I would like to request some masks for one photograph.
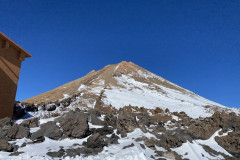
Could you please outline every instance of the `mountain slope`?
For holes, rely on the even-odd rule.
[[[159,107],[164,109],[168,108],[172,112],[176,111],[179,112],[184,111],[190,116],[195,118],[200,116],[204,117],[212,115],[211,114],[206,106],[225,108],[224,106],[206,99],[196,94],[170,82],[163,78],[154,74],[131,62],[124,62],[112,65],[109,65],[98,71],[92,71],[85,76],[81,78],[61,86],[57,88],[26,100],[23,102],[38,104],[43,102],[48,103],[55,101],[60,101],[68,97],[77,96],[79,97],[77,103],[74,103],[75,107],[83,106],[86,107],[95,107],[97,101],[101,101],[101,105],[106,106],[112,106],[118,109],[125,106],[130,105],[152,109]]]

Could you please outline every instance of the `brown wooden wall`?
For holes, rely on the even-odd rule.
[[[20,55],[19,51],[18,51],[10,45],[4,40],[0,38],[0,119],[5,117],[9,117],[12,118],[13,109],[14,105],[17,88],[19,77],[21,65]]]

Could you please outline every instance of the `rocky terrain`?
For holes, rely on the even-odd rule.
[[[124,153],[136,149],[143,154],[126,157],[132,159],[174,159],[178,160],[185,159],[227,159],[231,160],[240,159],[240,117],[233,113],[216,112],[210,117],[194,119],[188,116],[183,112],[179,113],[177,112],[171,113],[167,110],[163,110],[159,108],[152,110],[130,106],[126,106],[118,110],[88,109],[75,109],[54,117],[48,118],[33,117],[25,120],[21,119],[15,122],[9,118],[0,119],[0,159],[4,158],[9,159],[28,159],[29,157],[37,159],[82,159],[91,157],[93,159],[103,158],[110,159],[112,154],[118,155],[113,151],[116,147]],[[21,106],[19,103],[17,108],[21,107],[24,112],[31,114],[36,106]],[[35,153],[28,152],[30,148],[35,149]],[[70,146],[69,143],[64,141],[70,141]],[[140,111],[136,112],[137,108]]]
[[[172,83],[130,62],[121,62],[121,63],[107,66],[98,71],[92,71],[83,77],[52,90],[21,102],[16,102],[12,119],[6,118],[0,120],[0,159],[28,160],[31,159],[43,160],[50,159],[81,159],[96,160],[100,159],[113,160],[184,160],[217,160],[222,159],[235,160],[240,159],[240,113],[239,109],[228,108],[219,104],[206,99],[194,93]]]

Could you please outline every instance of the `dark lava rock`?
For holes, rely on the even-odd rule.
[[[14,152],[8,155],[11,156],[19,156],[21,154],[25,152]]]
[[[113,132],[113,128],[105,126],[101,128],[92,128],[90,131],[93,133],[99,133],[101,135],[105,135],[114,133]]]
[[[62,135],[62,131],[60,129],[56,124],[55,122],[51,121],[46,123],[40,126],[40,130],[39,130],[36,132],[32,133],[31,138],[31,140],[36,140],[41,139],[45,136],[52,139],[56,140],[60,139]]]
[[[205,140],[210,138],[219,128],[220,127],[209,125],[211,124],[203,124],[200,126],[193,124],[191,124],[188,129],[189,134],[195,139],[203,139]]]
[[[141,148],[146,149],[145,145],[140,143]]]
[[[85,142],[82,144],[88,148],[101,148],[105,146],[107,146],[107,144],[104,140],[104,137],[99,134],[100,133],[96,133],[92,135],[87,139],[87,142]]]
[[[4,151],[11,152],[13,151],[13,146],[7,142],[9,141],[5,139],[0,139],[0,151]]]
[[[0,120],[0,139],[3,138],[3,139],[6,138],[8,131],[11,127],[13,123],[13,121],[9,118],[7,117]]]
[[[144,113],[140,113],[142,114],[138,114],[137,116],[138,120],[139,118],[138,123],[140,125],[149,127],[151,124],[154,124],[154,121],[148,114]]]
[[[88,115],[82,112],[78,111],[70,111],[62,117],[56,120],[57,121],[59,122],[64,134],[65,135],[69,137],[78,138],[82,138],[86,137],[90,134],[89,131],[88,119]]]
[[[21,107],[21,105],[18,101],[17,103],[15,103],[14,107],[13,114],[12,118],[15,120],[20,118],[24,116],[26,114],[25,109],[22,105]]]
[[[15,124],[8,130],[7,137],[11,139],[15,139],[17,133],[19,128],[18,124]]]
[[[104,121],[107,126],[113,126],[111,127],[116,128],[116,122],[117,118],[111,114],[107,114],[104,118]]]
[[[67,149],[66,151],[66,155],[64,156],[75,157],[78,155],[78,157],[81,153],[81,148],[77,148],[75,149]]]
[[[32,118],[30,119],[24,120],[21,124],[29,126],[29,128],[39,127],[39,118]]]
[[[51,106],[47,106],[46,109],[48,111],[52,111],[56,110],[56,105],[49,105]]]
[[[223,156],[226,160],[237,160],[233,157],[230,157],[230,156],[223,154],[225,153],[219,152],[218,152],[208,146],[204,145],[202,145],[203,149],[211,155],[219,155]]]
[[[108,145],[111,144],[120,144],[118,142],[119,136],[118,136],[114,133],[110,136],[112,137],[105,137],[105,141]]]
[[[15,138],[18,139],[24,138],[24,137],[28,138],[30,134],[30,129],[27,127],[22,126],[24,125],[19,125],[18,131]]]
[[[168,131],[164,134],[161,135],[157,144],[157,145],[167,149],[172,148],[180,147],[182,144],[188,141],[192,142],[193,139],[192,138],[187,132],[187,131],[179,129],[178,129],[174,131]]]
[[[6,117],[7,118],[0,119],[0,128],[2,128],[6,126],[10,126],[14,123],[13,122],[10,118]]]
[[[47,152],[47,155],[51,157],[59,157],[57,158],[63,157],[64,153],[65,155],[65,150],[61,148],[59,151],[55,152]]]
[[[80,148],[79,151],[80,153],[85,155],[86,156],[92,155],[96,155],[102,151],[104,149],[102,147],[98,148],[99,147],[95,148],[91,148],[83,147],[84,148]]]
[[[236,157],[240,159],[240,132],[231,132],[226,136],[220,137],[216,137],[215,139],[220,146],[221,146],[230,153]]]
[[[36,106],[32,103],[33,104],[26,103],[22,103],[24,106],[26,111],[30,112],[34,112],[38,111],[38,107]]]
[[[28,127],[24,127],[23,125],[14,124],[8,131],[6,137],[10,138],[11,139],[20,139],[25,137],[28,138],[30,134],[30,129]]]
[[[63,100],[60,102],[63,106],[64,107],[68,107],[71,103],[72,100],[70,96],[69,98],[67,98]]]
[[[87,113],[89,113],[89,115],[91,115],[95,117],[101,117],[101,113],[99,111],[95,110],[91,110]]]
[[[119,115],[119,116],[116,122],[116,125],[118,133],[120,133],[122,137],[125,137],[127,134],[126,133],[134,131],[134,129],[138,127],[138,124],[136,120],[136,116],[134,114],[126,112],[121,112]]]
[[[132,144],[128,145],[129,146],[125,146],[121,149],[126,149],[134,146],[133,142]]]
[[[93,115],[89,115],[89,122],[93,124],[94,125],[99,125],[104,126],[105,124],[106,123],[97,117],[98,116]]]
[[[67,157],[67,156],[71,157],[75,157],[81,155],[81,154],[85,156],[84,157],[92,155],[94,155],[92,156],[96,155],[104,149],[102,148],[91,148],[83,147],[81,148],[71,149],[67,149],[66,151],[66,155],[63,157]]]
[[[231,129],[236,132],[239,131],[240,131],[240,117],[238,116],[234,113],[229,113],[229,114],[221,112],[216,112],[210,117],[209,117],[202,119],[192,120],[190,123],[188,130],[189,134],[191,134],[193,138],[198,139],[203,139],[205,140],[210,138],[217,130],[222,129],[223,129],[223,132],[227,132],[230,128]]]

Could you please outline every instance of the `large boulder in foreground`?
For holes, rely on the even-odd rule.
[[[28,138],[30,134],[30,130],[27,126],[20,124],[22,125],[19,125],[15,123],[13,123],[13,121],[9,118],[5,118],[0,120],[0,139],[5,139],[5,138],[9,140],[14,139],[20,139],[25,137]]]
[[[11,152],[13,150],[13,146],[9,144],[7,140],[5,139],[0,139],[0,151],[4,151]]]
[[[71,111],[67,113],[62,117],[56,120],[56,121],[60,123],[60,126],[63,131],[63,134],[68,137],[77,138],[83,138],[89,135],[90,133],[89,134],[88,116],[87,114],[77,110],[78,111]]]
[[[11,127],[8,131],[8,132],[6,136],[11,139],[20,139],[25,137],[28,138],[30,134],[30,130],[29,128],[24,126],[24,125],[13,124],[13,126],[11,126]]]

